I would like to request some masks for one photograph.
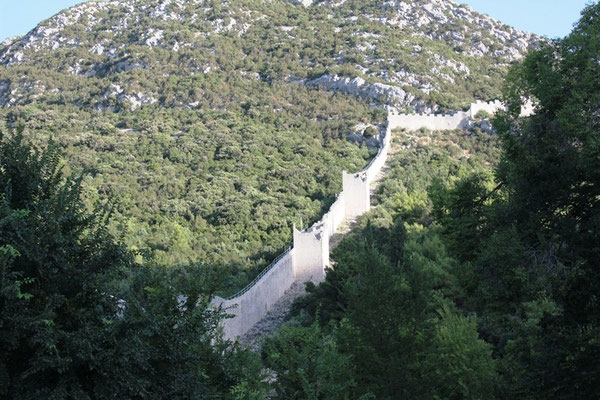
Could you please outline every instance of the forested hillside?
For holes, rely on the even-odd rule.
[[[23,130],[28,139],[38,144],[53,141],[62,148],[70,169],[77,173],[84,171],[87,204],[109,200],[114,204],[115,213],[111,223],[113,233],[125,234],[126,242],[132,249],[147,250],[150,257],[165,266],[194,262],[198,262],[224,268],[222,273],[262,266],[290,242],[292,223],[308,222],[319,217],[339,190],[341,170],[359,170],[367,163],[371,153],[366,146],[353,145],[345,137],[360,120],[378,121],[381,113],[354,99],[307,89],[297,85],[269,85],[263,82],[245,83],[231,83],[231,110],[208,107],[197,110],[148,106],[134,112],[120,112],[85,110],[72,105],[38,104],[4,110],[5,126]],[[225,94],[225,90],[215,87],[211,89]],[[247,279],[242,274],[240,285]]]
[[[514,29],[448,0],[360,0],[322,1],[94,0],[61,12],[23,36],[0,44],[0,398],[17,399],[496,399],[592,399],[600,397],[600,311],[599,307],[600,219],[600,4],[588,6],[571,35],[553,42]],[[374,206],[331,254],[333,263],[323,284],[307,284],[308,294],[295,301],[286,324],[255,351],[223,338],[219,329],[227,310],[211,307],[211,299],[243,286],[290,242],[292,223],[306,226],[321,216],[340,189],[341,170],[360,171],[377,150],[377,139],[388,108],[422,112],[461,109],[472,100],[502,97],[509,109],[494,119],[495,134],[473,128],[448,132],[396,131],[389,169],[374,196]],[[538,105],[533,117],[518,118],[522,100],[531,99]]]
[[[84,184],[88,206],[99,200],[115,203],[111,231],[123,236],[127,245],[166,266],[194,263],[210,264],[232,278],[224,287],[236,288],[246,283],[290,242],[292,224],[306,226],[319,217],[340,190],[340,172],[362,170],[376,149],[367,144],[385,118],[379,104],[419,110],[461,108],[474,99],[498,98],[502,79],[509,65],[541,41],[535,36],[521,32],[446,0],[402,2],[363,1],[321,2],[306,8],[283,1],[248,1],[112,0],[87,2],[56,14],[22,37],[6,40],[0,47],[0,116],[4,131],[22,129],[27,139],[42,145],[52,140],[61,147],[70,170],[87,173]]]
[[[279,398],[295,397],[289,393],[300,392],[304,394],[294,398],[309,398],[315,387],[324,387],[317,397],[335,399],[369,397],[380,399],[410,398],[487,398],[499,378],[491,346],[479,337],[476,316],[465,316],[454,300],[461,290],[459,278],[463,272],[463,265],[447,251],[440,228],[433,220],[433,205],[428,191],[436,181],[453,182],[475,171],[483,171],[497,164],[499,157],[498,139],[485,133],[457,131],[433,132],[423,130],[419,132],[395,132],[395,145],[401,148],[390,162],[390,170],[379,187],[375,200],[379,205],[361,220],[359,226],[333,251],[334,269],[328,271],[326,281],[317,287],[309,286],[310,294],[296,302],[289,325],[281,329],[280,333],[266,342],[263,348],[268,366],[280,373],[289,372],[277,387]],[[332,376],[322,375],[336,363],[343,363],[342,371]],[[328,386],[336,387],[335,392],[326,392]]]

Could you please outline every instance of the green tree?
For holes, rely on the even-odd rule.
[[[598,398],[600,371],[598,364],[589,361],[600,356],[600,345],[596,339],[600,331],[600,304],[598,300],[598,269],[600,254],[600,88],[600,3],[586,7],[572,33],[564,39],[550,42],[530,54],[510,72],[505,89],[508,111],[497,117],[494,123],[500,135],[503,153],[494,175],[495,188],[476,175],[431,191],[436,219],[442,226],[442,233],[452,255],[469,264],[471,283],[463,282],[472,296],[462,304],[469,310],[479,312],[482,333],[500,355],[499,368],[504,371],[506,396],[532,398]],[[536,101],[536,114],[528,118],[518,118],[524,97]]]
[[[479,338],[476,321],[474,318],[467,318],[457,315],[446,304],[439,310],[440,320],[436,327],[432,346],[427,353],[427,360],[424,368],[433,386],[434,399],[472,399],[495,398],[498,379],[496,364],[492,358],[492,346]]]
[[[583,366],[587,360],[600,354],[600,345],[589,338],[600,333],[600,305],[598,301],[598,265],[600,261],[600,107],[600,64],[597,57],[600,52],[600,3],[586,7],[572,33],[562,40],[556,41],[529,55],[521,65],[512,71],[506,91],[511,108],[497,123],[503,138],[504,156],[497,173],[498,179],[507,183],[507,200],[501,208],[517,225],[525,242],[531,247],[530,258],[534,274],[550,284],[551,298],[562,312],[549,313],[538,321],[544,328],[532,342],[540,342],[556,361],[536,364],[529,377],[542,397],[549,395],[556,398],[595,397],[600,386],[600,370],[594,362],[590,368]],[[536,115],[526,121],[520,121],[515,118],[522,97],[537,99]]]
[[[423,384],[421,370],[433,331],[432,321],[427,317],[431,311],[432,303],[430,281],[418,271],[413,270],[404,263],[394,266],[372,247],[363,253],[362,268],[354,275],[345,281],[344,289],[347,297],[348,305],[340,327],[340,346],[346,352],[350,353],[361,366],[360,387],[375,394],[380,399],[427,397],[430,392],[430,386]]]
[[[341,354],[349,356],[356,371],[357,393],[383,399],[422,398],[476,399],[495,395],[498,377],[492,355],[492,347],[479,338],[475,319],[462,317],[452,310],[454,305],[443,294],[454,293],[456,284],[451,274],[457,263],[447,255],[443,244],[433,230],[428,232],[417,226],[405,227],[400,219],[391,224],[374,211],[366,224],[351,237],[344,240],[334,252],[335,268],[328,271],[325,282],[310,290],[312,294],[295,305],[315,314],[325,329],[334,326],[332,335]],[[293,342],[301,349],[315,348],[298,340]]]
[[[231,398],[241,386],[249,393],[261,391],[259,366],[250,354],[222,341],[215,332],[223,313],[208,308],[211,280],[200,269],[166,273],[134,264],[132,255],[106,229],[106,213],[98,209],[90,214],[82,202],[82,179],[67,178],[62,171],[59,153],[53,144],[42,152],[26,144],[21,133],[5,138],[0,137],[0,395],[4,398],[24,399],[109,398]]]
[[[287,326],[281,329],[278,334],[268,339],[263,346],[263,352],[266,356],[266,366],[275,373],[274,387],[280,399],[304,399],[308,400],[327,399],[357,399],[356,364],[352,363],[351,355],[341,353],[336,341],[336,332],[326,334],[317,322],[307,327],[295,326]]]

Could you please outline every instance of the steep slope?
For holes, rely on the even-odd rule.
[[[217,1],[191,0],[92,0],[64,11],[47,20],[27,34],[0,44],[0,117],[6,127],[22,127],[35,142],[53,140],[64,148],[68,162],[75,171],[88,170],[89,203],[110,197],[116,200],[116,219],[112,229],[123,231],[130,247],[147,248],[160,264],[197,262],[233,267],[234,276],[249,267],[259,270],[289,242],[291,224],[316,220],[338,191],[340,170],[361,170],[374,150],[363,145],[374,131],[365,128],[384,121],[379,104],[420,111],[461,108],[474,99],[496,98],[506,68],[540,40],[447,0],[301,2],[243,0]],[[232,287],[245,282],[245,273],[233,277]],[[346,141],[349,133],[360,145]]]

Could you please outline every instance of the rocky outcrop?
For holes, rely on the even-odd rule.
[[[313,4],[315,2],[312,0],[286,0],[290,3],[297,5],[301,5],[307,7]]]
[[[399,107],[410,107],[420,112],[432,112],[431,108],[423,104],[422,100],[417,99],[413,94],[408,92],[397,86],[381,83],[375,83],[369,84],[362,78],[358,77],[352,78],[326,74],[318,78],[306,81],[306,84],[310,86],[318,86],[326,90],[341,92],[367,99],[375,100],[381,103],[385,103],[395,105]]]

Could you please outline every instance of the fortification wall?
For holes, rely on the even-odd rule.
[[[321,282],[325,276],[325,269],[329,264],[329,240],[344,220],[359,216],[370,210],[370,196],[369,185],[378,175],[386,161],[391,143],[391,130],[400,127],[410,130],[417,130],[423,127],[432,130],[449,130],[461,128],[468,118],[483,110],[492,114],[505,107],[498,101],[486,103],[478,102],[471,104],[470,112],[460,112],[450,115],[412,115],[388,113],[388,120],[378,153],[366,168],[358,173],[343,173],[343,190],[322,219],[304,231],[293,229],[293,248],[284,253],[249,285],[236,296],[229,299],[213,298],[213,306],[222,306],[235,317],[223,321],[224,337],[230,340],[243,335],[265,316],[274,304],[295,281],[306,281]],[[532,115],[534,109],[533,103],[529,102],[523,107],[522,116]]]
[[[370,184],[374,180],[381,170],[387,159],[388,152],[391,144],[391,132],[390,123],[388,122],[385,129],[384,135],[381,141],[381,145],[378,151],[377,155],[365,169],[367,175],[367,179]]]
[[[448,115],[414,114],[394,114],[390,115],[389,123],[392,129],[399,127],[405,128],[410,131],[425,128],[431,130],[452,130],[460,128],[463,126],[470,114],[466,112],[456,112],[458,113]]]
[[[332,205],[328,213],[324,215],[323,221],[329,229],[329,234],[330,236],[334,234],[342,223],[345,217],[345,196],[343,190],[338,196],[336,201]]]
[[[369,183],[366,172],[352,173],[353,174],[343,171],[343,185],[345,197],[345,216],[350,219],[355,218],[370,210],[370,202]]]
[[[521,110],[520,116],[523,117],[527,117],[532,115],[535,114],[535,109],[536,105],[530,100],[528,100],[522,105]]]
[[[506,109],[505,105],[499,100],[488,102],[478,101],[470,104],[470,108],[468,112],[457,112],[453,114],[444,115],[440,114],[398,114],[393,112],[388,115],[389,128],[393,129],[401,127],[409,131],[419,130],[421,128],[425,128],[431,130],[452,130],[462,128],[466,125],[468,119],[474,118],[480,111],[484,111],[491,115],[495,114],[499,111]],[[523,117],[531,116],[534,112],[536,106],[529,100],[523,105],[520,116]]]
[[[224,332],[224,337],[231,340],[243,335],[253,326],[265,316],[268,311],[283,295],[296,279],[294,272],[294,249],[290,249],[279,258],[264,275],[257,280],[247,291],[231,299],[223,299],[216,296],[212,302],[213,306],[220,306],[226,309],[227,313],[235,317],[224,320],[222,325]]]
[[[293,263],[295,279],[303,282],[310,281],[317,283],[321,282],[325,276],[324,268],[329,264],[329,228],[321,220],[310,228],[304,231],[299,231],[294,227],[293,231],[294,247],[294,254]]]
[[[326,214],[311,227],[301,232],[293,227],[293,248],[285,253],[236,296],[226,299],[215,297],[212,302],[213,307],[223,306],[234,317],[222,321],[225,339],[233,339],[246,333],[267,314],[273,305],[295,281],[306,281],[321,282],[325,277],[325,268],[329,266],[329,240],[344,220],[362,215],[370,209],[370,195],[369,184],[380,171],[386,160],[391,141],[391,126],[389,118],[378,153],[367,167],[362,172],[351,174],[343,172],[343,189]]]
[[[497,112],[502,110],[503,111],[506,109],[504,104],[500,100],[496,100],[491,102],[476,101],[475,103],[471,103],[470,107],[470,111],[469,113],[471,118],[474,118],[480,111],[484,111],[491,115],[493,115]]]

